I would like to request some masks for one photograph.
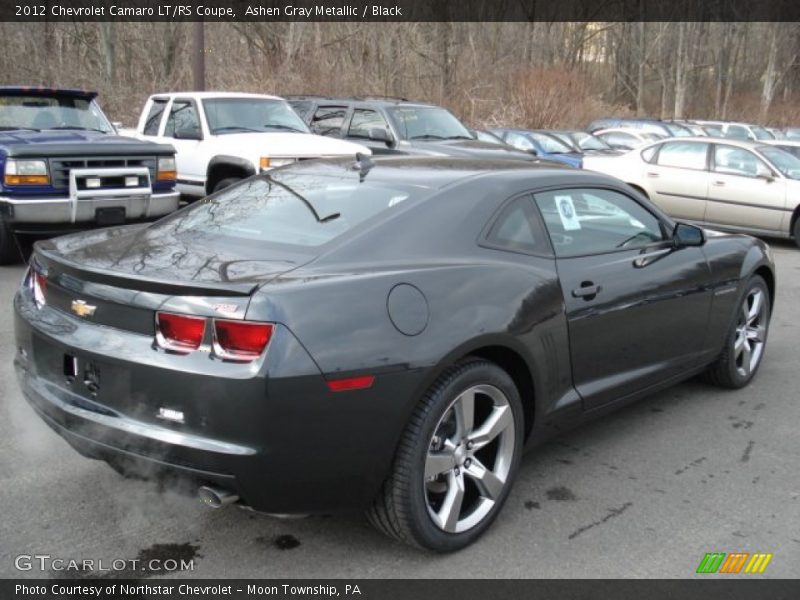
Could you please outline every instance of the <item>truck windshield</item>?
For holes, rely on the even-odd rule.
[[[438,107],[425,107],[403,106],[395,108],[391,108],[387,111],[392,119],[402,139],[407,140],[467,139],[473,139],[466,128],[458,119],[445,109]]]
[[[242,98],[222,98],[206,99],[202,101],[211,134],[215,135],[231,133],[277,131],[291,131],[305,133],[309,132],[307,126],[285,101],[268,99],[240,97]]]
[[[95,102],[86,98],[69,95],[36,95],[0,94],[0,129],[5,130],[21,129],[42,130],[70,129],[99,131],[105,133],[111,133],[113,128]]]

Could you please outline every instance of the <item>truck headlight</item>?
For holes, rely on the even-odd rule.
[[[175,181],[177,178],[176,163],[174,157],[159,157],[158,160],[157,176],[156,177],[157,181]]]
[[[5,185],[49,185],[50,182],[48,172],[47,164],[45,160],[30,160],[8,159],[6,162],[4,180]]]
[[[259,162],[259,166],[262,171],[278,167],[287,165],[296,162],[296,158],[261,156]]]

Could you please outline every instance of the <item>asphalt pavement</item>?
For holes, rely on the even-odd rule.
[[[83,458],[40,421],[23,399],[13,373],[14,340],[11,301],[25,269],[20,265],[0,269],[0,577],[46,577],[64,575],[53,569],[20,571],[14,567],[17,556],[46,554],[57,558],[105,561],[152,557],[193,559],[194,569],[171,575],[192,577],[457,578],[693,577],[706,552],[764,552],[774,554],[763,577],[797,577],[800,560],[800,249],[786,241],[771,241],[777,265],[778,292],[766,354],[760,372],[750,386],[740,391],[719,390],[694,379],[555,439],[527,455],[507,504],[491,530],[473,546],[453,555],[433,555],[397,544],[373,530],[359,514],[281,520],[232,507],[215,511],[203,507],[199,501],[162,490],[147,483],[124,479],[103,463]]]

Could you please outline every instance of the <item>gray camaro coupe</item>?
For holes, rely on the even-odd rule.
[[[499,162],[444,158],[360,158],[354,160],[308,161],[253,177],[152,224],[110,228],[38,243],[15,301],[16,369],[23,393],[43,420],[85,456],[105,460],[121,473],[186,482],[212,507],[237,502],[267,513],[308,513],[363,508],[377,528],[405,542],[437,551],[453,551],[469,544],[489,527],[509,493],[523,450],[560,431],[698,373],[723,386],[737,388],[751,382],[763,356],[776,285],[768,246],[752,237],[708,231],[672,220],[633,189],[611,177],[547,163]]]

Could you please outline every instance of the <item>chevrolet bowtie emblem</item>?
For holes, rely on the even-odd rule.
[[[91,305],[87,304],[84,300],[73,300],[71,303],[71,311],[77,315],[81,317],[93,316],[96,310],[96,306]]]

